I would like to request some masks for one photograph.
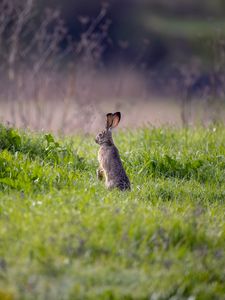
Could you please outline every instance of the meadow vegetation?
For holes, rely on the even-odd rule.
[[[96,175],[98,146],[91,135],[79,135],[61,138],[48,134],[36,134],[0,126],[0,299],[148,299],[152,300],[185,299],[225,299],[225,220],[224,216],[225,200],[225,127],[218,125],[207,128],[161,128],[147,127],[133,131],[125,130],[115,132],[115,140],[132,184],[132,192],[107,191],[102,183],[97,181]]]

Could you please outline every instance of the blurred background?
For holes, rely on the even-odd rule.
[[[191,126],[197,124],[207,125],[225,121],[225,2],[221,0],[175,0],[171,1],[161,0],[114,0],[110,1],[88,0],[38,0],[0,0],[0,121],[14,126],[65,134],[82,131],[93,133],[104,126],[104,115],[109,112],[120,110],[123,116],[121,126],[132,128],[146,124],[157,126],[164,124],[179,126]]]

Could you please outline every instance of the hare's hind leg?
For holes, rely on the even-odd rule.
[[[104,172],[102,168],[100,166],[97,170],[97,177],[99,180],[103,180],[104,174]]]

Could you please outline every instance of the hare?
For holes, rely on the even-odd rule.
[[[108,113],[106,116],[106,128],[101,132],[97,135],[95,139],[96,143],[100,145],[100,148],[98,154],[99,167],[97,171],[97,176],[100,181],[105,177],[105,183],[107,188],[110,189],[114,188],[118,188],[122,191],[126,190],[130,190],[130,182],[128,177],[123,167],[117,147],[115,146],[112,138],[112,134],[111,129],[117,127],[119,123],[121,118],[121,112],[117,112],[113,113]]]

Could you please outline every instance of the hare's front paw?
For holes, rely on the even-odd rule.
[[[98,180],[103,180],[104,174],[102,169],[100,168],[98,168],[97,171],[97,176]]]

